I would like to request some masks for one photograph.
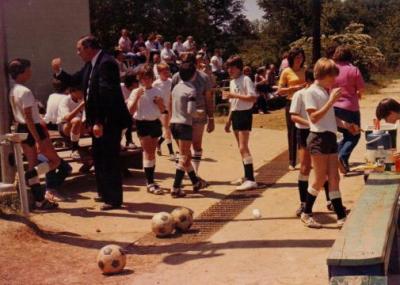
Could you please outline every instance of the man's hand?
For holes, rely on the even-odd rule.
[[[61,58],[54,58],[51,63],[52,69],[54,74],[59,74],[57,73],[61,72],[61,67],[62,61],[61,63]]]
[[[337,101],[341,96],[342,95],[341,88],[335,88],[331,91],[330,95],[330,99],[329,100],[333,103]]]
[[[141,89],[140,87],[136,93],[137,98],[139,98],[144,95],[145,89],[146,88],[141,87]]]
[[[93,127],[93,135],[97,138],[99,138],[103,136],[103,126],[100,124],[95,124]]]
[[[164,109],[165,108],[163,99],[161,97],[157,96],[155,98],[154,96],[154,101],[153,101],[160,109]]]
[[[214,131],[215,127],[214,118],[209,118],[208,121],[207,128],[207,132],[210,133]]]

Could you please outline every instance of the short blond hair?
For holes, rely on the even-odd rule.
[[[323,79],[328,76],[333,76],[335,77],[339,75],[339,70],[335,63],[332,59],[329,59],[324,57],[319,59],[316,63],[314,67],[314,76],[316,80],[320,80]]]
[[[169,70],[169,65],[165,63],[161,63],[157,64],[157,68],[156,66],[158,72],[160,72],[164,70]]]

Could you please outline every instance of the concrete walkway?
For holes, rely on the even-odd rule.
[[[62,241],[69,245],[96,249],[108,243],[115,242],[125,246],[130,252],[127,268],[133,269],[134,273],[124,278],[122,283],[120,278],[103,280],[107,284],[280,284],[328,284],[326,260],[327,254],[339,232],[335,216],[326,209],[323,192],[315,205],[315,217],[325,225],[321,230],[306,229],[294,214],[298,206],[297,177],[298,171],[287,171],[286,136],[284,131],[257,129],[252,132],[251,143],[258,181],[266,183],[268,187],[242,196],[228,196],[235,188],[228,182],[242,176],[242,166],[233,135],[224,133],[221,125],[217,127],[216,132],[206,136],[204,149],[205,159],[201,166],[200,174],[213,185],[200,195],[190,195],[185,199],[171,199],[169,195],[154,196],[145,192],[143,173],[135,172],[134,177],[125,180],[125,208],[117,211],[103,212],[98,210],[99,204],[94,202],[94,176],[72,177],[64,187],[64,192],[71,197],[71,201],[62,203],[59,212],[32,215],[32,220],[43,229],[56,232],[69,231]],[[190,234],[164,239],[156,239],[149,235],[151,217],[155,212],[168,211],[182,205],[193,209],[198,220]],[[400,99],[400,79],[379,94],[367,96],[362,102],[362,128],[371,124],[376,104],[381,99],[388,96]],[[341,187],[345,205],[351,209],[363,190],[363,176],[352,176],[342,178]],[[157,160],[158,179],[163,187],[168,188],[172,185],[174,169],[172,164],[165,156]],[[363,162],[365,145],[362,138],[352,157],[351,162]],[[232,218],[228,220],[217,219],[206,220],[205,216],[216,217],[208,208]],[[252,209],[260,209],[263,218],[253,219]],[[220,202],[232,198],[236,212],[230,208],[230,204]],[[93,261],[97,252],[91,250],[87,260]],[[202,236],[202,230],[208,233]],[[210,228],[204,228],[208,223]]]

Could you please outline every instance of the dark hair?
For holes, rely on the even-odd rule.
[[[99,42],[95,36],[91,35],[87,35],[80,38],[81,43],[84,48],[99,49],[101,49],[101,46]]]
[[[386,98],[382,100],[381,100],[376,108],[376,116],[378,120],[384,119],[389,116],[391,112],[393,112],[400,113],[400,104],[394,99],[390,98]]]
[[[314,72],[313,67],[308,68],[305,72],[305,78],[306,82],[314,82],[315,78],[314,77]]]
[[[176,40],[178,40],[182,41],[183,37],[180,35],[179,34],[176,38]]]
[[[127,87],[131,87],[134,83],[138,83],[138,80],[136,74],[132,71],[128,71],[125,75],[124,79],[123,81],[125,86]]]
[[[192,79],[196,71],[196,69],[195,65],[191,62],[184,62],[180,65],[179,70],[179,75],[182,81],[188,81]]]
[[[151,77],[154,81],[155,76],[154,74],[153,67],[151,65],[147,64],[144,64],[139,70],[137,75],[139,80],[143,79],[145,77]]]
[[[353,58],[352,53],[352,52],[349,46],[345,46],[343,45],[338,47],[337,47],[334,53],[333,58],[335,62],[351,62]]]
[[[338,46],[338,44],[333,44],[329,46],[325,49],[325,57],[326,57],[330,59],[332,59],[335,53],[336,49]]]
[[[31,63],[29,60],[20,58],[15,58],[17,59],[14,59],[9,62],[7,70],[12,79],[17,79],[18,75],[19,75],[23,73],[30,67],[31,67]]]
[[[259,67],[256,72],[259,76],[260,75],[266,71],[266,68],[264,67]]]
[[[187,62],[195,64],[196,62],[196,58],[195,54],[191,52],[186,52],[188,53],[183,53],[181,57],[182,62]]]
[[[237,55],[230,56],[226,63],[226,66],[229,67],[236,67],[241,70],[243,70],[243,61],[241,57]]]
[[[301,67],[303,67],[305,62],[305,53],[303,49],[298,47],[294,47],[289,51],[287,59],[288,59],[289,66],[292,68],[294,64],[294,60],[298,55],[302,55],[303,56],[303,60],[301,64]]]
[[[54,78],[52,81],[52,85],[54,92],[59,93],[65,93],[68,88],[68,86],[64,83],[61,81]]]
[[[115,58],[121,54],[123,54],[123,51],[118,47],[116,47],[113,51],[113,55]]]
[[[72,85],[74,86],[70,86],[68,89],[68,90],[71,94],[71,92],[76,92],[78,91],[83,92],[83,89],[81,85]]]

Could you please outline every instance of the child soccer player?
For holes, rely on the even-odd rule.
[[[243,66],[243,60],[238,56],[231,56],[228,60],[226,64],[231,79],[230,84],[230,91],[223,91],[223,97],[230,100],[230,112],[229,119],[225,127],[226,131],[229,131],[231,124],[235,137],[238,144],[244,167],[245,181],[235,189],[239,190],[247,190],[256,188],[257,184],[254,177],[253,160],[248,146],[250,133],[252,128],[252,109],[254,104],[257,100],[257,95],[253,83],[250,78],[242,74]]]
[[[134,89],[138,88],[139,84],[136,74],[132,71],[128,71],[125,75],[123,82],[121,83],[121,87],[125,102],[128,103],[128,100],[131,93]],[[133,149],[137,148],[136,144],[133,142],[132,133],[132,125],[131,125],[126,129],[125,136],[125,147]]]
[[[322,58],[316,62],[314,69],[314,76],[316,81],[308,88],[304,96],[306,109],[310,126],[310,133],[307,139],[307,143],[315,173],[315,177],[313,182],[310,186],[309,184],[304,211],[301,215],[301,220],[307,227],[314,228],[320,228],[323,226],[315,221],[312,216],[312,208],[319,192],[328,178],[330,200],[337,215],[337,222],[338,226],[343,226],[347,215],[343,206],[339,186],[339,182],[340,178],[338,170],[338,148],[336,136],[338,125],[354,133],[356,132],[354,125],[336,119],[333,107],[334,103],[340,98],[341,94],[340,89],[333,89],[330,95],[327,90],[331,88],[339,71],[333,60]]]
[[[193,62],[186,62],[181,64],[179,71],[180,81],[174,88],[172,92],[172,108],[171,131],[175,140],[177,140],[179,148],[179,156],[174,183],[171,193],[172,197],[176,198],[183,197],[186,195],[182,189],[182,181],[186,171],[193,185],[193,191],[197,192],[207,186],[206,181],[199,179],[191,163],[191,149],[193,134],[193,130],[192,126],[194,117],[198,115],[196,108],[196,90],[191,82],[196,72],[196,68]]]
[[[155,155],[158,138],[161,136],[162,132],[160,119],[161,113],[165,111],[165,107],[163,102],[162,95],[160,90],[152,86],[155,78],[152,66],[146,64],[138,71],[138,78],[141,86],[137,89],[133,90],[129,98],[128,107],[133,116],[136,121],[137,131],[144,152],[143,161],[144,169],[147,182],[147,189],[149,193],[159,195],[164,194],[159,186],[154,180],[155,164]]]
[[[30,60],[16,58],[8,64],[8,73],[14,81],[10,91],[10,102],[15,120],[18,124],[17,128],[17,132],[22,133],[28,133],[27,139],[22,142],[22,148],[28,162],[28,170],[25,174],[25,179],[33,194],[35,201],[35,207],[42,210],[50,210],[58,207],[57,203],[45,198],[45,190],[40,186],[39,176],[57,168],[60,166],[61,160],[54,149],[45,129],[41,124],[41,120],[36,100],[30,89],[28,89],[25,85],[30,79],[32,75]],[[39,163],[38,158],[38,148],[41,153],[47,157],[48,162]]]
[[[305,72],[305,78],[307,85],[305,88],[294,93],[290,107],[290,111],[292,121],[295,122],[297,135],[298,150],[298,154],[300,162],[300,168],[298,182],[298,186],[300,197],[300,206],[296,212],[296,214],[299,218],[304,209],[307,195],[309,175],[311,170],[311,159],[310,154],[307,148],[307,139],[310,133],[310,129],[304,102],[305,100],[305,94],[307,89],[314,81],[313,69],[307,69]],[[327,208],[332,211],[333,209],[329,199],[329,186],[327,180],[324,185],[327,202]]]
[[[167,145],[169,151],[170,159],[174,161],[175,159],[171,137],[171,133],[169,123],[171,116],[171,92],[172,80],[170,77],[170,72],[168,64],[164,63],[157,64],[157,69],[159,74],[159,78],[153,83],[153,87],[160,89],[162,93],[164,104],[166,109],[161,115],[161,121],[163,129],[163,135],[159,138],[157,147],[157,151],[158,155],[162,155],[161,148],[162,143],[165,141]]]
[[[59,133],[65,137],[70,138],[72,145],[72,149],[71,158],[76,159],[80,159],[79,148],[79,140],[84,130],[82,122],[82,111],[84,107],[83,92],[80,88],[76,87],[70,87],[69,90],[69,95],[65,96],[61,101],[58,110],[58,116],[57,120]]]

